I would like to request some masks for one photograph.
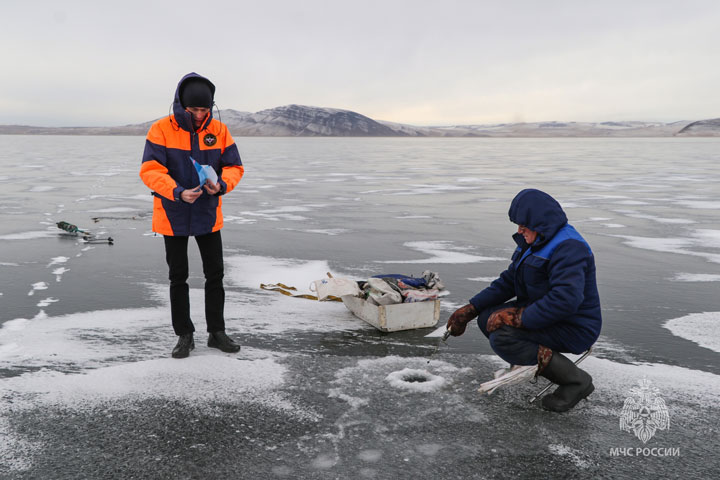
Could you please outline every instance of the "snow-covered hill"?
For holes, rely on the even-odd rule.
[[[718,136],[720,131],[720,117],[715,119],[710,119],[693,122],[681,129],[678,133],[679,136]]]
[[[287,105],[257,112],[253,114],[239,115],[226,122],[231,131],[234,135],[267,136],[395,136],[402,135],[389,127],[358,113],[346,110],[295,105]],[[226,113],[220,112],[223,117]]]

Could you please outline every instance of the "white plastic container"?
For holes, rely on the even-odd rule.
[[[342,300],[344,304],[353,314],[382,331],[387,332],[432,327],[436,325],[440,315],[440,300],[409,303],[401,303],[389,305],[375,305],[359,297],[343,296]]]

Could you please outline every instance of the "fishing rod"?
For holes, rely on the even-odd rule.
[[[451,333],[450,329],[447,329],[443,335],[441,339],[437,344],[435,348],[428,358],[427,363],[429,364],[431,359],[439,350],[441,344],[446,342],[449,337]]]

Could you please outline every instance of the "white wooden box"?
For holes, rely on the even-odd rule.
[[[361,298],[352,296],[343,296],[342,300],[344,304],[353,314],[382,331],[387,332],[430,327],[436,325],[440,315],[440,300],[386,305],[375,305]]]

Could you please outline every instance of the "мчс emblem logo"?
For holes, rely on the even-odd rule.
[[[217,141],[217,137],[214,135],[209,133],[204,136],[203,141],[206,146],[213,146],[215,145]]]
[[[621,430],[634,433],[645,444],[657,431],[669,429],[670,423],[668,410],[663,399],[657,395],[660,390],[650,386],[651,382],[645,378],[638,382],[640,386],[630,389],[631,396],[626,398],[620,417],[620,426]]]

